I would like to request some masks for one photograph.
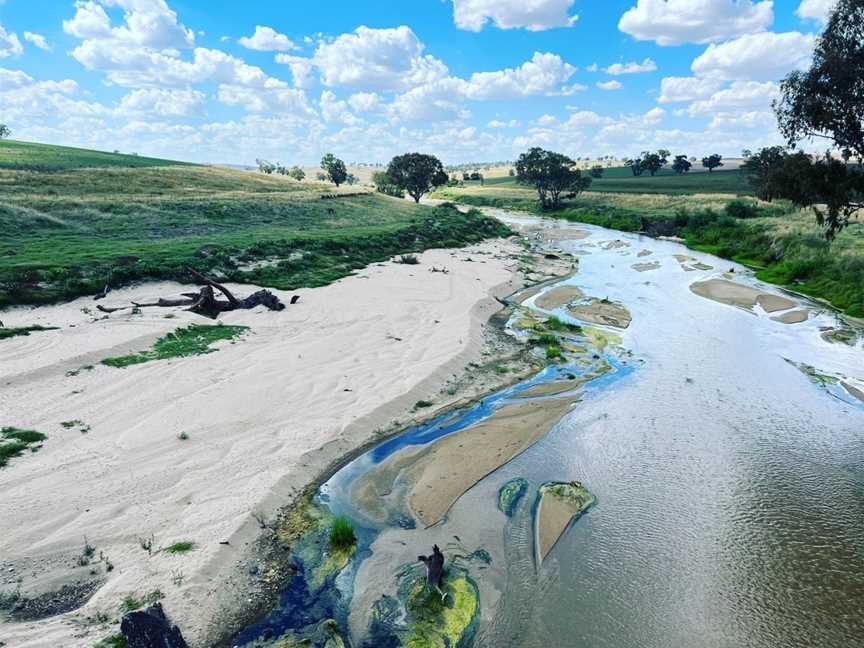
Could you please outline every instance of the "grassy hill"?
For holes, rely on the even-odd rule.
[[[160,159],[60,146],[8,140],[0,140],[0,169],[17,169],[48,170],[101,167],[144,167],[176,165],[185,163]]]
[[[112,165],[95,168],[53,168],[49,170],[0,169],[0,307],[28,303],[44,303],[97,292],[108,282],[114,287],[142,279],[187,279],[186,265],[225,279],[287,289],[324,285],[374,261],[384,260],[396,254],[436,247],[456,246],[508,233],[499,222],[476,213],[462,214],[452,207],[430,208],[372,193],[323,201],[322,194],[333,194],[333,185],[294,182],[290,178],[194,165],[128,167]],[[86,151],[76,158],[83,165],[90,159]]]

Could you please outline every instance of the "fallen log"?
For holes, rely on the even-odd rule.
[[[212,319],[216,319],[220,313],[240,309],[251,309],[262,305],[270,310],[281,311],[286,307],[275,294],[265,289],[259,290],[244,298],[239,299],[227,288],[190,267],[185,269],[200,283],[205,285],[196,293],[182,293],[182,298],[161,298],[154,302],[142,303],[133,301],[129,306],[115,307],[109,307],[98,305],[97,309],[106,313],[111,313],[130,308],[167,307],[184,307],[188,311],[193,312]],[[291,298],[291,304],[295,304],[300,298],[296,295]],[[217,298],[215,290],[224,296],[225,300]]]

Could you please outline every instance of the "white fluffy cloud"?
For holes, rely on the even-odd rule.
[[[0,24],[0,59],[19,55],[23,52],[23,48],[16,33],[7,33],[2,24]]]
[[[707,98],[722,87],[723,83],[721,80],[710,78],[686,77],[666,77],[661,80],[661,92],[658,102],[663,103],[668,103],[690,101]]]
[[[541,31],[558,27],[570,27],[577,21],[578,16],[569,14],[575,0],[453,0],[454,10],[454,22],[458,28],[470,31],[481,31],[487,23],[491,22],[500,29],[524,28],[530,31]]]
[[[51,51],[51,47],[47,40],[43,35],[36,33],[25,31],[24,34],[24,39],[32,44],[38,48],[47,51]]]
[[[360,113],[373,113],[382,111],[382,101],[380,96],[376,93],[354,93],[348,99],[348,103],[355,112]]]
[[[415,88],[397,96],[389,108],[389,117],[395,121],[420,122],[428,122],[445,121],[468,118],[470,114],[463,106],[466,88],[466,83],[463,79],[449,78],[439,79]]]
[[[120,45],[162,49],[190,47],[194,45],[194,32],[178,22],[176,13],[170,9],[164,0],[81,0],[75,0],[76,12],[72,19],[63,22],[64,31],[71,35],[84,39],[97,39],[101,42]],[[118,27],[113,27],[104,6],[124,8],[124,24]]]
[[[796,11],[796,13],[801,19],[812,20],[822,23],[827,22],[829,15],[836,5],[838,0],[803,0]]]
[[[180,90],[150,88],[135,90],[122,98],[118,107],[118,111],[125,114],[132,114],[157,115],[161,117],[184,117],[202,113],[205,99],[204,93],[190,89]]]
[[[268,88],[253,87],[226,83],[219,85],[217,96],[221,103],[231,106],[241,106],[248,112],[273,114],[280,115],[286,118],[309,118],[315,115],[304,92],[297,89],[277,86]]]
[[[283,55],[277,55],[277,62],[290,65],[295,78],[295,86],[308,87],[310,74],[314,68],[319,72],[322,83],[328,87],[347,87],[362,91],[402,91],[447,76],[447,67],[439,60],[431,56],[423,55],[424,45],[409,27],[403,25],[395,28],[377,29],[360,26],[353,32],[343,34],[328,42],[320,42],[312,58]]]
[[[492,72],[473,73],[470,78],[465,92],[469,98],[480,100],[517,98],[551,93],[558,90],[559,86],[568,80],[577,69],[564,61],[556,54],[535,52],[531,60],[524,63],[517,68],[510,68]]]
[[[646,58],[640,63],[636,62],[620,63],[613,64],[604,69],[604,72],[611,75],[616,75],[643,73],[657,71],[656,63],[651,58]]]
[[[731,41],[717,45],[713,44],[702,54],[693,61],[691,69],[698,76],[726,80],[745,80],[764,81],[777,80],[792,70],[806,68],[810,61],[815,43],[815,36],[796,32],[779,33],[765,32],[756,34],[745,35]]]
[[[597,82],[596,86],[600,89],[607,91],[618,90],[624,87],[619,81],[615,80],[611,80],[604,82]]]
[[[246,48],[258,51],[277,51],[281,52],[298,49],[300,48],[285,35],[277,32],[271,27],[257,25],[252,37],[243,37],[238,40],[239,44]]]
[[[676,45],[684,43],[706,43],[719,41],[749,33],[761,32],[773,22],[773,2],[769,0],[752,1],[748,0],[638,0],[637,5],[624,13],[619,22],[619,29],[639,40],[651,40],[662,46]]]
[[[762,111],[770,112],[771,102],[779,96],[779,87],[774,83],[770,82],[762,83],[750,81],[735,81],[730,87],[713,94],[710,98],[694,102],[687,111],[692,116],[703,116],[724,113]]]

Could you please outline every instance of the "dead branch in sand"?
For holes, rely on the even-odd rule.
[[[190,267],[185,269],[200,283],[205,285],[196,293],[182,293],[182,298],[161,298],[154,302],[144,303],[132,302],[129,306],[111,307],[97,305],[97,309],[106,313],[111,313],[130,308],[161,307],[183,307],[187,310],[213,319],[217,318],[220,313],[240,309],[252,309],[261,304],[270,310],[281,311],[286,307],[277,296],[268,290],[262,289],[240,300],[227,288]],[[294,304],[299,300],[299,296],[294,295],[289,303]],[[215,291],[219,292],[225,299],[218,299]]]

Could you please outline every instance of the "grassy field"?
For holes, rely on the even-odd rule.
[[[174,165],[186,163],[160,159],[59,146],[7,140],[0,140],[0,169],[58,170],[62,169],[104,167],[145,167]]]
[[[758,278],[828,301],[851,316],[864,317],[864,222],[857,221],[847,228],[829,245],[815,222],[815,215],[810,210],[799,210],[784,202],[766,203],[728,193],[682,194],[644,194],[587,192],[564,202],[561,209],[544,215],[626,231],[641,231],[644,219],[650,228],[682,237],[690,247],[743,263],[756,269]],[[510,208],[539,213],[536,192],[513,184],[488,184],[484,187],[473,186],[462,189],[443,189],[436,192],[435,197],[471,205]]]
[[[320,195],[334,192],[331,184],[299,183],[287,178],[202,166],[184,166],[131,168],[117,166],[46,171],[0,169],[0,305],[45,303],[97,292],[108,282],[113,288],[140,279],[189,279],[185,266],[229,280],[286,289],[324,285],[374,261],[385,260],[395,254],[460,245],[508,233],[499,222],[476,214],[462,214],[452,207],[432,208],[374,194],[323,200]]]
[[[667,168],[662,169],[653,177],[647,174],[635,178],[629,168],[621,167],[606,168],[602,178],[593,178],[590,189],[591,193],[624,193],[677,195],[700,194],[714,194],[718,193],[742,195],[752,195],[752,191],[738,170],[720,170],[712,172],[692,172],[678,176]],[[519,188],[515,178],[507,176],[485,178],[484,186]],[[480,187],[480,182],[469,181],[465,184],[471,188]]]

